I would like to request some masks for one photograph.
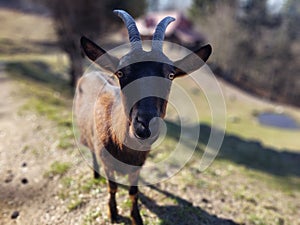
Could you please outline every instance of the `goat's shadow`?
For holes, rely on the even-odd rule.
[[[199,207],[195,206],[190,202],[186,200],[167,191],[159,189],[157,186],[149,186],[152,190],[164,195],[168,198],[173,200],[178,204],[174,205],[159,206],[154,200],[148,197],[142,193],[140,193],[140,199],[143,205],[147,208],[153,213],[157,215],[160,220],[161,225],[173,224],[180,225],[187,225],[191,224],[200,225],[239,225],[233,221],[229,219],[220,218],[215,215],[210,214],[204,210]]]
[[[194,205],[190,202],[170,192],[163,190],[158,187],[154,185],[148,185],[148,187],[169,199],[174,201],[174,204],[161,206],[154,200],[150,198],[140,190],[139,195],[140,201],[144,207],[145,207],[157,217],[160,221],[159,225],[167,225],[171,224],[182,225],[188,225],[192,224],[199,225],[241,225],[229,219],[219,217],[215,215],[211,214],[199,207]],[[123,216],[119,214],[116,224],[120,224],[131,225],[131,221],[129,217]],[[143,217],[145,224],[154,224],[152,223],[147,223],[147,216],[144,215]],[[119,185],[123,188],[127,189],[128,187],[124,185]]]
[[[225,133],[224,139],[221,147],[217,157],[221,159],[229,160],[238,164],[244,165],[251,169],[268,173],[272,175],[281,176],[281,177],[288,176],[295,176],[300,177],[300,153],[290,150],[286,149],[280,150],[274,148],[268,147],[263,146],[260,142],[253,140],[246,140],[234,135],[232,135]],[[212,129],[216,129],[208,125],[204,124],[199,124],[198,127],[190,127],[191,132],[196,129],[200,129],[199,144],[206,146],[208,142]],[[167,134],[170,138],[177,140],[179,139],[181,127],[176,124],[170,121],[166,121],[168,128],[171,132]],[[203,148],[197,147],[197,151],[203,152]],[[222,131],[215,130],[215,132],[220,132]],[[183,144],[189,145],[189,143],[185,143]]]

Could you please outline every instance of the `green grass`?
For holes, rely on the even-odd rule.
[[[50,167],[49,171],[48,171],[43,175],[46,177],[52,177],[57,175],[61,176],[67,173],[71,167],[72,166],[71,163],[55,161],[55,162],[52,163]]]
[[[75,198],[74,200],[73,198],[67,206],[67,208],[70,212],[71,211],[78,209],[82,206],[83,206],[84,203],[82,199]]]
[[[85,222],[82,224],[87,225],[94,224],[96,219],[100,217],[102,215],[100,211],[92,210],[94,211],[92,211],[85,215],[84,220],[83,222]]]
[[[269,223],[266,223],[263,219],[258,216],[254,214],[250,214],[249,217],[249,221],[251,225],[266,225]]]
[[[18,81],[21,87],[19,95],[28,99],[23,106],[19,109],[19,114],[30,112],[35,112],[39,115],[45,117],[57,124],[58,131],[58,148],[65,150],[72,149],[75,145],[74,140],[71,105],[72,107],[72,90],[69,86],[66,80],[59,76],[57,72],[54,72],[53,68],[54,66],[46,61],[39,61],[24,61],[10,62],[6,63],[6,71],[9,75]]]
[[[36,112],[39,116],[43,116],[52,121],[56,124],[58,131],[58,148],[65,150],[73,149],[75,145],[74,139],[71,107],[72,102],[68,95],[69,94],[63,95],[53,89],[44,87],[40,84],[35,83],[31,81],[23,82],[21,88],[22,95],[27,97],[27,101],[25,103],[20,109],[20,114],[25,113],[32,112]]]
[[[260,125],[257,120],[256,115],[261,112],[274,111],[278,108],[278,104],[274,103],[268,103],[250,102],[242,98],[240,100],[237,95],[233,101],[231,97],[225,95],[226,109],[226,135],[233,135],[246,140],[251,140],[259,142],[264,146],[276,149],[280,151],[286,150],[300,152],[300,131],[280,129]],[[202,91],[199,93],[193,94],[195,88],[200,89],[192,81],[191,79],[177,80],[176,82],[186,90],[188,90],[189,95],[192,100],[199,108],[199,123],[210,125],[211,123],[211,113],[208,101]],[[285,113],[292,115],[300,125],[300,109],[283,106],[281,106]],[[210,95],[211,96],[215,95],[213,90]],[[175,113],[170,110],[170,114]],[[210,98],[213,100],[216,98],[212,97]],[[231,118],[235,118],[233,122]]]
[[[64,188],[70,188],[73,183],[76,182],[72,177],[63,177],[61,181],[62,184]]]
[[[102,185],[106,183],[106,179],[102,177],[99,178],[101,179],[91,179],[85,180],[82,184],[80,188],[83,192],[88,193],[92,190],[92,189],[97,188],[102,184]]]
[[[59,95],[61,91],[63,94],[71,94],[69,85],[66,79],[62,74],[67,72],[65,62],[52,62],[50,58],[46,60],[38,59],[37,58],[30,60],[27,58],[24,60],[17,60],[9,61],[5,62],[5,70],[10,76],[14,77],[23,81],[27,80],[42,84],[58,92],[55,94]],[[60,66],[59,70],[56,68],[59,64]]]
[[[56,43],[56,38],[55,31],[53,26],[53,22],[47,17],[34,14],[23,13],[19,11],[15,10],[10,10],[6,8],[1,8],[0,11],[1,24],[0,43],[1,55],[9,55],[26,54],[34,52],[41,52],[39,53],[49,52],[49,44]]]

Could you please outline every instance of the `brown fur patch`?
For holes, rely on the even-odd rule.
[[[143,165],[148,155],[148,151],[138,151],[130,149],[123,145],[125,137],[129,130],[127,118],[124,112],[123,106],[120,94],[120,89],[114,85],[115,81],[104,76],[100,76],[96,74],[92,74],[92,75],[81,78],[78,84],[76,96],[75,108],[78,124],[81,134],[81,142],[95,152],[108,170],[115,171],[125,174],[135,172],[139,167]],[[109,158],[115,159],[129,165],[137,166],[137,168],[116,167],[115,162]],[[79,91],[81,89],[81,94]]]

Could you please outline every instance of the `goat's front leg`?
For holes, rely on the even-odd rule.
[[[114,171],[110,171],[110,170],[106,168],[104,169],[108,180],[108,191],[110,195],[108,203],[108,209],[109,209],[108,213],[112,223],[117,222],[118,216],[117,206],[116,201],[116,195],[118,186],[116,182],[114,182]]]
[[[138,170],[137,172],[130,174],[129,175],[129,184],[130,182],[129,194],[131,201],[132,205],[131,206],[131,210],[130,214],[132,222],[132,225],[143,225],[143,222],[141,217],[140,214],[138,206],[138,183],[139,175],[140,171]]]
[[[92,151],[93,166],[94,178],[94,179],[98,179],[100,178],[99,167],[99,166],[96,155],[94,151]]]

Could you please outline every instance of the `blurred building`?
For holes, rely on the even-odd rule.
[[[184,0],[186,1],[178,0],[147,0],[148,4],[148,10],[149,12],[154,11],[159,11],[174,10],[178,10],[182,11],[188,9],[192,4],[193,0]]]
[[[202,44],[205,40],[204,35],[198,32],[194,29],[193,24],[183,13],[175,11],[162,11],[160,12],[150,12],[144,16],[136,20],[137,26],[143,39],[148,40],[152,39],[153,34],[156,26],[161,20],[167,16],[175,17],[173,18],[177,19],[169,25],[166,31],[165,36],[165,40],[179,44],[189,48],[193,48],[198,46]]]

